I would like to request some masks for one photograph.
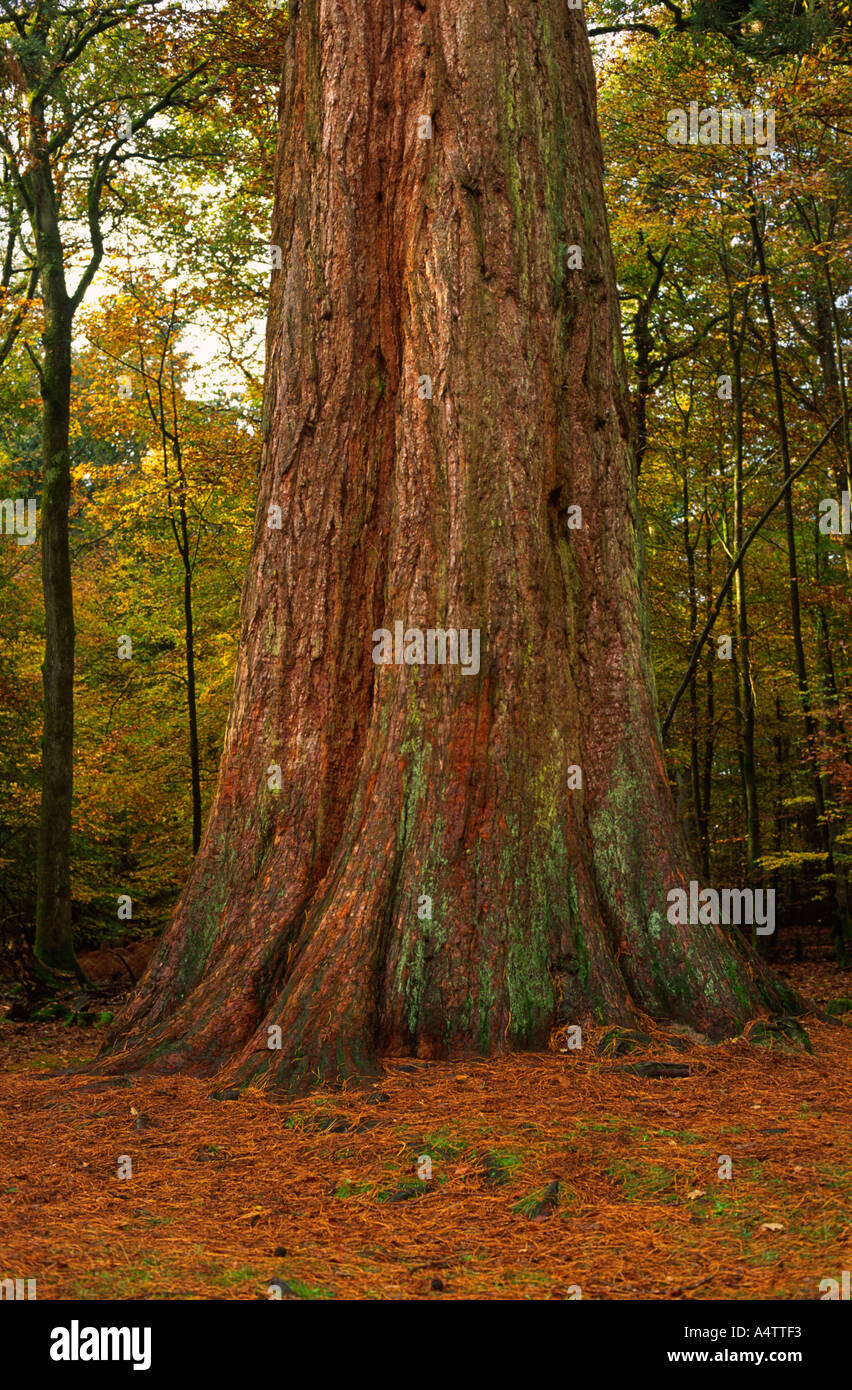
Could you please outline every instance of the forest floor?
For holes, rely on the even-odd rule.
[[[812,1054],[779,1039],[768,1046],[736,1040],[714,1047],[650,1030],[652,1041],[618,1054],[603,1030],[583,1037],[583,1048],[458,1063],[388,1060],[377,1083],[282,1101],[252,1090],[215,1100],[213,1082],[184,1078],[107,1079],[53,1072],[95,1056],[98,1031],[48,1023],[0,1023],[0,1277],[36,1278],[39,1299],[441,1298],[584,1299],[818,1299],[820,1281],[852,1268],[852,1025],[805,1018]],[[823,960],[779,972],[820,1005],[852,994],[852,975]],[[640,1061],[676,1063],[689,1074],[656,1079],[622,1070]],[[417,1176],[421,1155],[431,1160],[432,1181]],[[720,1155],[730,1156],[733,1176],[720,1179]],[[117,1174],[130,1157],[132,1177]]]

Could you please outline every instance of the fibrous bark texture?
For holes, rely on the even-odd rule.
[[[779,1000],[757,966],[720,927],[669,925],[665,895],[690,877],[661,758],[640,591],[637,516],[617,300],[604,200],[593,69],[582,14],[560,0],[302,0],[292,17],[284,75],[273,238],[283,262],[272,278],[262,466],[253,550],[245,585],[235,691],[216,796],[193,872],[160,951],[114,1036],[114,1065],[214,1071],[231,1061],[235,1077],[288,1085],[370,1069],[381,1051],[426,1057],[544,1045],[553,1026],[591,1016],[629,1022],[637,1009],[722,1034]],[[479,671],[456,664],[374,664],[374,631],[479,630]]]

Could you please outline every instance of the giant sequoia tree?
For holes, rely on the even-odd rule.
[[[661,759],[640,591],[639,539],[618,309],[603,193],[593,69],[582,13],[556,0],[300,0],[287,40],[273,238],[283,262],[272,278],[263,448],[254,546],[244,589],[240,655],[218,789],[193,872],[159,953],[117,1028],[107,1066],[231,1072],[287,1085],[369,1068],[382,1050],[423,1055],[543,1045],[553,1024],[590,1016],[628,1022],[636,1010],[691,1022],[718,1037],[781,1000],[753,957],[722,927],[669,925],[665,895],[691,877]],[[480,665],[374,664],[375,631],[479,629]]]

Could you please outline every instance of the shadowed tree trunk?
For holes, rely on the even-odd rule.
[[[820,730],[814,714],[805,652],[801,618],[801,602],[792,491],[789,487],[784,496],[785,527],[788,558],[791,626],[796,664],[796,676],[806,740],[806,751],[811,770],[816,824],[814,838],[820,846],[826,862],[826,874],[833,887],[835,915],[831,930],[838,963],[845,967],[848,961],[852,930],[846,875],[837,859],[834,828],[831,813],[832,790],[829,777],[821,768],[818,753]],[[792,470],[777,332],[762,231],[760,227],[756,199],[751,191],[750,222],[753,244],[761,277],[761,292],[766,322],[784,480],[789,480]]]
[[[736,606],[736,624],[740,665],[735,698],[737,706],[742,709],[742,747],[741,764],[747,836],[747,859],[749,882],[755,883],[758,862],[761,856],[761,827],[755,751],[755,700],[746,586],[746,569],[744,561],[738,568],[734,580],[734,591]],[[735,304],[729,288],[728,340],[733,368],[734,406],[734,555],[739,554],[745,537],[744,524],[745,499],[744,484],[744,410],[742,360],[743,345],[748,318],[748,287],[745,292],[740,325],[735,325]]]
[[[75,634],[68,515],[71,487],[70,428],[72,329],[75,307],[66,287],[57,195],[44,152],[47,138],[43,103],[34,98],[30,107],[30,151],[32,159],[28,185],[39,266],[43,306],[43,361],[39,370],[42,401],[41,455],[42,459],[42,575],[45,621],[45,652],[42,667],[44,706],[41,769],[42,779],[37,876],[37,903],[34,948],[36,957],[47,967],[82,975],[74,953],[71,908],[70,858],[74,751],[74,662]]]
[[[263,452],[254,544],[244,590],[237,678],[216,797],[189,883],[155,961],[117,1026],[107,1067],[227,1070],[237,1079],[285,1085],[373,1069],[381,1051],[433,1056],[544,1045],[552,1025],[589,1016],[628,1022],[638,1009],[722,1034],[781,999],[759,965],[720,927],[669,925],[666,893],[691,877],[663,769],[640,596],[637,515],[617,303],[603,192],[594,77],[582,15],[560,0],[302,0],[293,16],[286,57],[273,236],[284,262],[272,279]],[[373,664],[374,631],[404,629],[480,629],[481,666]]]

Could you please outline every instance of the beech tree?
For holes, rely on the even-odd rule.
[[[40,528],[45,626],[43,681],[42,793],[38,849],[35,954],[47,968],[79,972],[73,948],[70,861],[73,789],[75,632],[69,537],[72,346],[75,317],[103,261],[107,239],[122,215],[121,175],[130,161],[147,157],[134,146],[136,138],[154,139],[151,129],[157,118],[172,108],[199,101],[208,81],[203,62],[176,73],[170,67],[166,24],[158,27],[159,18],[182,20],[158,8],[159,0],[95,0],[88,7],[64,4],[59,0],[3,0],[0,16],[0,88],[4,102],[0,126],[4,197],[0,210],[8,261],[27,284],[26,295],[9,323],[0,353],[0,365],[22,330],[37,285],[40,294],[41,340],[38,350],[25,343],[39,380],[42,403]]]
[[[303,0],[291,12],[281,99],[271,285],[262,451],[252,554],[245,582],[235,689],[215,799],[191,876],[153,964],[111,1036],[108,1069],[228,1070],[235,1080],[290,1087],[372,1070],[383,1051],[432,1057],[544,1045],[553,1026],[593,1018],[629,1024],[640,1011],[726,1036],[752,1015],[792,1004],[735,932],[718,924],[671,924],[667,894],[694,878],[664,773],[648,650],[629,407],[602,176],[593,69],[582,11],[556,0]],[[479,661],[423,661],[433,632],[479,638]],[[374,662],[385,632],[391,661]]]

